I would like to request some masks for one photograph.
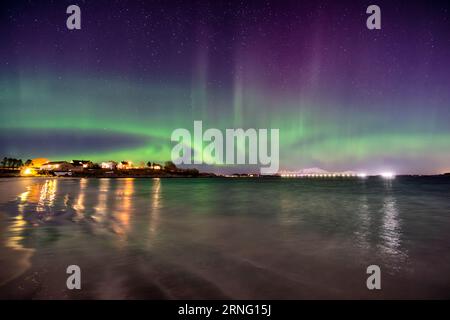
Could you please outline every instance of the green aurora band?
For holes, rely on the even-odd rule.
[[[97,161],[107,160],[156,161],[162,162],[170,159],[171,148],[175,144],[169,140],[172,132],[175,128],[186,128],[192,130],[194,120],[203,120],[204,129],[214,127],[222,130],[239,126],[243,128],[280,128],[280,168],[293,170],[309,166],[319,166],[329,170],[363,170],[369,172],[385,169],[408,171],[408,167],[403,168],[397,164],[405,158],[424,163],[421,173],[431,173],[450,170],[445,160],[450,158],[450,133],[434,129],[437,119],[423,114],[406,115],[401,119],[392,118],[388,109],[367,114],[367,106],[359,113],[357,108],[351,108],[352,112],[338,112],[339,108],[306,99],[266,96],[265,91],[247,87],[234,88],[234,94],[228,98],[225,92],[211,92],[199,86],[195,88],[149,82],[145,84],[111,76],[103,77],[88,77],[83,74],[24,74],[16,83],[4,77],[0,81],[1,111],[1,129],[74,130],[81,132],[91,130],[101,130],[108,134],[116,133],[141,137],[146,142],[131,148],[110,146],[109,150],[98,152],[91,150],[75,153],[69,149],[51,150],[51,141],[49,141],[49,153],[44,149],[41,154],[30,154],[19,148],[14,156],[25,158],[49,157],[53,160],[82,158]]]

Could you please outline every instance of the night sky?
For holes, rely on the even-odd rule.
[[[161,161],[170,160],[172,130],[179,128],[192,129],[194,120],[203,120],[203,128],[280,128],[280,168],[288,170],[315,167],[331,170],[352,170],[373,173],[388,169],[400,173],[450,173],[450,3],[446,1],[181,1],[13,1],[0,2],[0,156],[27,158],[45,157],[54,160],[88,159],[96,161],[108,160]],[[366,29],[366,9],[371,3],[381,6],[382,30]],[[68,30],[66,9],[72,3],[81,7],[82,30]],[[253,170],[244,166],[232,170]],[[221,167],[216,172],[230,169]]]

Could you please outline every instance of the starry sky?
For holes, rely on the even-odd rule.
[[[0,156],[27,158],[45,157],[54,160],[88,159],[96,161],[108,160],[161,161],[170,160],[172,130],[179,128],[193,129],[193,120],[202,120],[204,128],[278,128],[280,132],[280,168],[286,170],[317,167],[332,171],[351,170],[373,173],[390,170],[400,173],[450,173],[450,4],[446,1],[262,1],[130,1],[39,1],[3,0],[0,5]],[[81,7],[81,30],[67,30],[66,7],[75,3]],[[381,6],[382,30],[368,30],[366,8],[372,4]],[[208,169],[215,172],[238,171],[245,172],[255,170],[250,166],[229,167],[219,166]]]

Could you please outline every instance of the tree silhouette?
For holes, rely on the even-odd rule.
[[[2,167],[5,168],[10,168],[14,169],[15,168],[19,168],[23,166],[24,165],[22,160],[20,159],[10,158],[4,157],[2,161],[1,162]]]
[[[164,169],[167,171],[176,171],[177,169],[176,165],[171,161],[166,161],[164,165]]]

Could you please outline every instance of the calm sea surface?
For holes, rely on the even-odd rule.
[[[246,299],[361,298],[450,298],[450,177],[398,177],[390,181],[377,178],[341,180],[273,179],[128,179],[8,178],[0,179],[0,298],[72,299],[77,298],[107,299],[125,298],[129,299],[226,298]],[[66,287],[66,267],[73,264],[81,267],[83,289],[70,291]],[[369,291],[366,287],[366,267],[373,264],[381,266],[381,291]]]

